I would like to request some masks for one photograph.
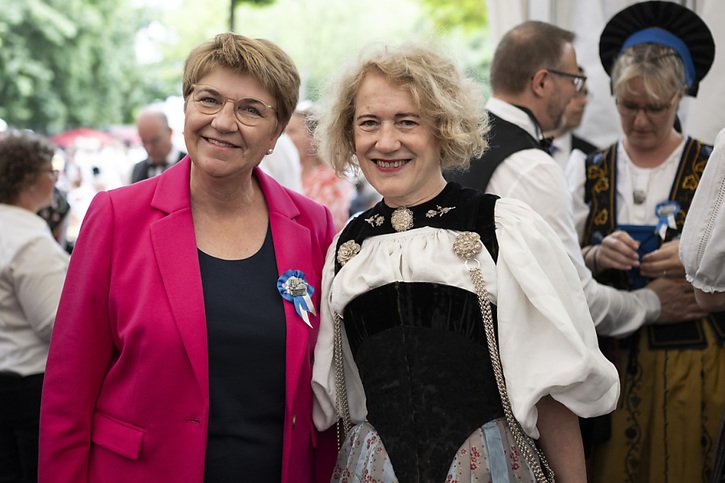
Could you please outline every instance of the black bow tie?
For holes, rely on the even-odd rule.
[[[549,154],[553,154],[554,150],[555,150],[555,146],[553,146],[553,142],[554,138],[552,137],[547,137],[540,140],[539,141],[540,147]]]

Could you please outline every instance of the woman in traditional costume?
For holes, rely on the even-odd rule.
[[[586,261],[599,280],[622,289],[636,289],[654,278],[665,277],[681,280],[683,291],[692,292],[679,256],[679,236],[712,147],[676,130],[677,109],[684,95],[696,95],[699,82],[710,68],[714,53],[713,39],[707,26],[695,13],[673,2],[649,1],[626,8],[609,21],[600,38],[600,58],[609,76],[624,135],[621,140],[572,167],[569,176],[574,194],[574,212]],[[617,410],[612,414],[610,439],[594,448],[589,467],[591,481],[674,482],[708,481],[713,466],[717,434],[725,402],[725,354],[722,347],[725,319],[703,312],[701,318],[664,325],[649,325],[621,339],[602,338],[602,347],[618,368],[622,385],[622,396]]]
[[[485,481],[544,481],[555,473],[558,481],[586,481],[584,458],[576,415],[588,417],[612,411],[620,391],[615,369],[598,350],[594,328],[577,274],[556,234],[533,210],[517,200],[503,199],[445,181],[441,169],[463,167],[485,148],[486,125],[483,104],[471,81],[462,79],[449,61],[425,48],[410,45],[367,54],[332,85],[317,129],[324,157],[333,161],[338,172],[357,166],[384,199],[349,222],[330,247],[323,272],[321,323],[313,370],[314,422],[320,430],[338,424],[340,450],[332,481],[401,482]]]

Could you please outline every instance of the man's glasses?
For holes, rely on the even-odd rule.
[[[650,104],[642,106],[636,103],[621,99],[616,99],[615,101],[618,112],[623,116],[628,117],[635,117],[641,109],[646,116],[651,119],[662,116],[667,113],[674,103],[677,97],[675,95],[669,102],[662,104]]]
[[[569,78],[571,79],[575,87],[577,92],[582,92],[586,84],[587,76],[579,74],[570,73],[553,69],[545,69],[549,72],[556,75]]]
[[[258,99],[249,97],[237,99],[230,98],[223,95],[214,88],[207,85],[193,84],[192,99],[195,105],[200,112],[207,115],[212,115],[220,112],[227,102],[231,102],[234,106],[234,114],[238,121],[247,126],[254,126],[275,120],[275,108]]]

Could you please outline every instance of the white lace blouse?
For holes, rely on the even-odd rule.
[[[486,286],[497,309],[500,352],[509,396],[515,416],[529,435],[538,439],[536,402],[549,394],[579,416],[590,417],[608,413],[614,409],[619,395],[619,383],[616,369],[600,352],[591,316],[576,272],[559,238],[542,218],[521,201],[503,198],[497,201],[494,215],[499,252],[497,264],[484,247],[478,258]],[[360,294],[392,282],[429,282],[454,286],[475,292],[468,270],[452,250],[458,231],[424,227],[369,238],[362,243],[360,252],[334,274],[337,237],[328,251],[322,280],[321,323],[315,354],[312,385],[315,397],[313,419],[319,431],[331,427],[338,419],[335,403],[335,369],[333,359],[333,313],[342,314],[347,303]],[[351,416],[354,423],[364,420],[367,414],[365,395],[349,346],[344,339],[345,377]]]
[[[725,291],[725,128],[717,136],[715,147],[703,172],[685,221],[680,242],[680,258],[686,270],[687,280],[691,282],[695,288],[708,293]]]

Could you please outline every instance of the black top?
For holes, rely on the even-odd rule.
[[[286,330],[283,300],[276,288],[277,270],[271,234],[268,230],[263,246],[255,255],[243,260],[222,260],[199,251],[199,256],[206,314],[209,352],[209,386],[210,402],[209,429],[205,465],[205,482],[279,481],[281,474],[285,393],[285,356]]]

